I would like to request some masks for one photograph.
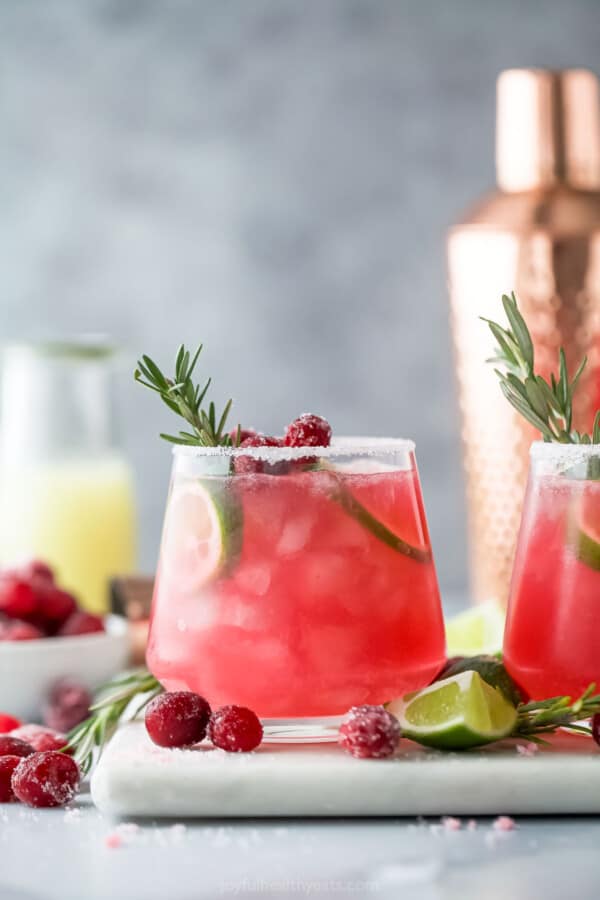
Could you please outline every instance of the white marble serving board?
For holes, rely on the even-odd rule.
[[[93,801],[104,814],[119,817],[205,817],[471,815],[600,813],[600,753],[588,738],[564,734],[554,739],[552,747],[528,756],[519,754],[515,742],[461,754],[431,752],[404,740],[400,754],[389,760],[355,760],[333,744],[309,745],[264,745],[252,754],[228,754],[204,744],[194,750],[167,750],[152,745],[141,722],[124,725],[112,739],[94,773],[91,785]]]

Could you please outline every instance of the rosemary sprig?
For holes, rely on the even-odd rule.
[[[163,691],[162,685],[144,668],[115,678],[100,689],[94,703],[90,709],[90,716],[68,734],[68,748],[74,750],[74,757],[84,773],[88,773],[92,766],[96,749],[99,756],[103,749],[126,714],[134,715],[140,712],[151,699]],[[143,695],[147,695],[141,704],[135,709],[128,709],[133,700]]]
[[[212,381],[209,377],[203,385],[194,383],[192,376],[202,350],[201,344],[193,354],[182,344],[178,350],[175,362],[175,372],[172,378],[166,377],[156,363],[147,355],[143,355],[138,362],[134,375],[136,381],[158,394],[166,405],[190,425],[192,431],[179,431],[177,435],[161,433],[160,437],[172,443],[191,446],[231,446],[233,441],[225,429],[232,404],[231,398],[227,401],[221,415],[217,417],[215,406],[211,400],[207,410],[202,407]],[[239,442],[240,429],[238,425],[236,446]]]
[[[540,431],[544,441],[574,444],[600,443],[600,410],[596,411],[592,434],[582,433],[572,428],[573,410],[573,396],[587,362],[585,356],[573,377],[569,380],[564,349],[560,347],[558,375],[552,373],[549,382],[535,372],[535,358],[533,342],[525,321],[518,308],[516,297],[513,292],[510,297],[503,294],[502,302],[508,322],[508,329],[491,320],[485,319],[497,343],[494,357],[487,361],[502,365],[503,370],[495,369],[503,394],[515,409],[531,424]]]
[[[580,733],[591,735],[591,727],[581,723],[600,712],[600,694],[595,694],[596,684],[592,682],[579,698],[573,702],[569,696],[559,696],[540,701],[535,701],[518,706],[518,717],[513,736],[528,736],[533,739],[537,737],[555,732],[558,728],[563,728]]]

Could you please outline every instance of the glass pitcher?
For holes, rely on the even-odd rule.
[[[131,470],[117,443],[113,404],[114,348],[106,344],[81,340],[73,342],[11,345],[4,349],[0,417],[0,565],[10,566],[35,557],[51,564],[61,586],[75,594],[82,606],[97,614],[107,611],[109,577],[134,570],[136,546],[133,482]]]

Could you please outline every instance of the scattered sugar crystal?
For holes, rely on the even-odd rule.
[[[450,816],[446,816],[442,818],[441,823],[443,827],[447,831],[457,831],[461,829],[462,823],[460,819],[455,817]]]
[[[427,855],[404,859],[400,861],[378,867],[370,873],[369,883],[372,883],[376,893],[382,889],[386,897],[391,896],[392,891],[401,887],[419,884],[436,880],[442,872],[443,862],[438,858]],[[412,891],[410,896],[416,896]],[[393,896],[398,896],[396,891]],[[430,896],[428,891],[426,896]]]
[[[500,832],[506,832],[514,830],[516,826],[515,820],[508,816],[498,816],[495,820],[492,827],[495,831]]]
[[[64,821],[69,824],[75,823],[81,820],[82,816],[81,810],[78,808],[67,808],[64,813]]]
[[[129,839],[134,837],[138,834],[140,830],[140,826],[135,823],[124,822],[119,824],[116,828],[115,831],[120,837]]]
[[[517,744],[516,749],[518,754],[529,757],[534,756],[539,750],[538,745],[533,742],[528,742],[525,744]]]
[[[488,831],[485,835],[484,839],[486,846],[492,849],[496,847],[498,842],[498,834],[492,831]]]
[[[174,843],[178,843],[183,839],[185,835],[187,830],[185,825],[180,823],[176,823],[170,827],[169,832],[172,839]]]
[[[231,836],[224,827],[220,826],[216,830],[210,829],[211,833],[213,847],[218,848],[225,847],[231,844]]]

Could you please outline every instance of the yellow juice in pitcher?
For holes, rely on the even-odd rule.
[[[110,576],[132,572],[136,559],[136,529],[133,484],[130,468],[123,458],[116,455],[49,462],[4,463],[0,470],[0,564],[7,566],[38,557],[51,565],[61,586],[75,594],[83,607],[95,613],[105,613],[108,608],[108,584]]]

